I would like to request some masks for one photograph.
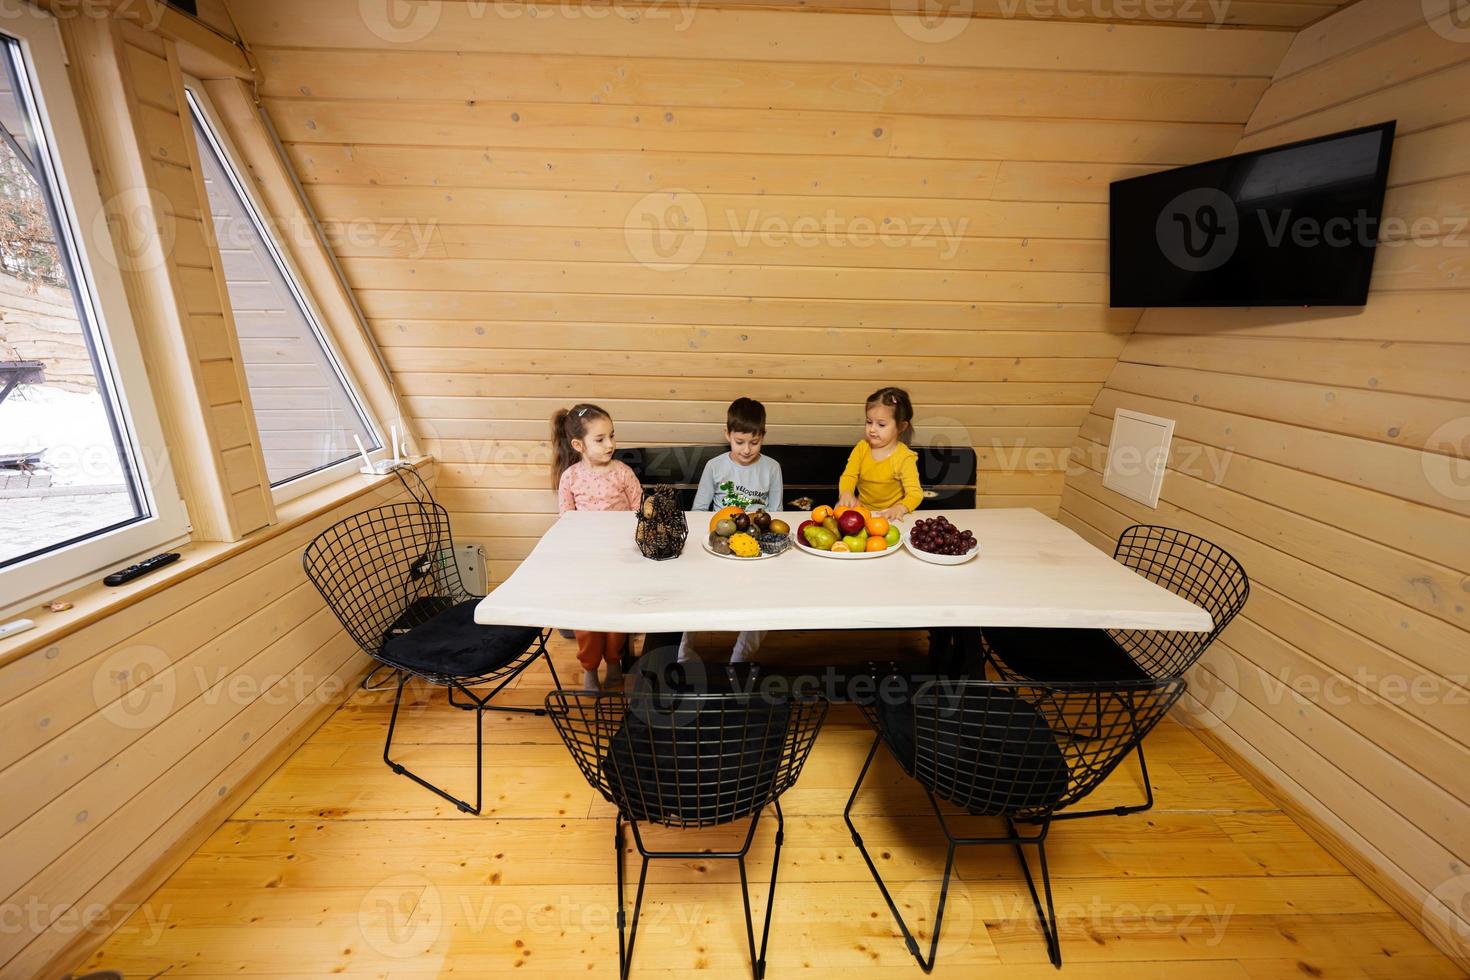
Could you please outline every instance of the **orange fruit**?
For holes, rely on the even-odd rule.
[[[869,535],[881,538],[887,534],[889,527],[889,523],[886,518],[874,516],[867,519],[865,526]]]
[[[832,552],[846,553],[852,551],[845,542],[838,540],[840,541],[835,542],[829,550]]]
[[[833,516],[832,508],[826,505],[822,505],[815,508],[811,514],[811,518],[815,523],[820,524],[829,517]]]
[[[876,552],[886,550],[887,546],[887,542],[885,538],[881,536],[870,536],[866,541],[866,552]]]
[[[733,516],[742,512],[743,508],[732,505],[724,508],[716,512],[711,518],[708,531],[713,532],[718,522],[723,519],[729,518],[733,519]]]

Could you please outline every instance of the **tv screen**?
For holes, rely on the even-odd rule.
[[[1363,305],[1366,301],[1381,216],[1395,122],[1390,122],[1116,182],[1110,186],[1110,306],[1117,307]]]

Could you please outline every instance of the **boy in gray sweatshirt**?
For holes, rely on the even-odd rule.
[[[693,506],[695,511],[719,510],[729,506],[738,506],[747,511],[758,510],[777,511],[783,508],[783,482],[779,462],[760,454],[766,428],[766,413],[762,403],[741,396],[728,407],[725,435],[731,450],[707,462],[703,470]],[[730,662],[743,662],[758,649],[766,631],[743,631],[738,635]],[[696,656],[691,640],[691,634],[686,632],[680,643],[679,660],[688,660]]]

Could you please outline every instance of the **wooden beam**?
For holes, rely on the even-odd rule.
[[[118,21],[73,16],[59,21],[72,64],[80,114],[84,122],[103,200],[108,202],[109,227],[142,246],[130,249],[119,246],[119,255],[134,256],[122,273],[174,464],[175,474],[191,518],[195,540],[232,540],[235,535],[222,468],[218,466],[207,403],[188,331],[182,319],[184,285],[178,280],[169,239],[159,226],[172,220],[163,207],[163,195],[151,191],[149,160],[140,148],[150,144],[139,118],[130,72],[126,71]]]
[[[89,0],[88,7],[92,10],[106,10],[119,22],[135,26],[161,39],[172,40],[180,45],[180,59],[185,71],[202,78],[233,77],[249,80],[255,78],[255,72],[241,44],[218,29],[160,0]],[[41,8],[56,15],[58,20],[97,19],[76,17],[76,3],[72,0],[32,0]]]

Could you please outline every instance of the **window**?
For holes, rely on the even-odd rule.
[[[303,479],[312,476],[334,478],[361,465],[357,440],[371,452],[382,445],[330,345],[322,326],[264,215],[240,176],[234,155],[198,87],[190,87],[188,95],[208,199],[269,479],[278,492],[287,484],[286,497],[323,481]]]
[[[0,35],[0,334],[0,613],[35,602],[45,593],[181,540],[188,522],[170,473],[167,453],[148,387],[107,225],[66,74],[58,33],[46,17],[6,22]]]

